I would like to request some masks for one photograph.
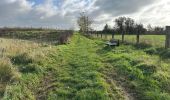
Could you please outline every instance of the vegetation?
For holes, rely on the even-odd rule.
[[[70,43],[61,45],[45,44],[41,42],[37,42],[30,39],[8,39],[0,38],[0,47],[5,49],[2,49],[0,67],[0,95],[3,100],[7,100],[11,99],[16,100],[22,99],[37,100],[53,100],[57,99],[62,100],[123,100],[127,99],[132,100],[170,100],[170,91],[169,86],[170,82],[169,57],[169,49],[165,49],[163,48],[165,40],[165,36],[158,36],[142,35],[140,44],[136,45],[135,40],[135,35],[126,36],[125,43],[118,47],[113,48],[105,46],[105,40],[100,39],[91,37],[90,39],[79,34],[80,33],[75,33],[71,39]],[[119,35],[115,35],[116,40],[122,37]],[[110,34],[108,39],[113,37]]]
[[[136,23],[134,19],[127,17],[119,17],[114,20],[114,26],[112,29],[107,23],[104,27],[102,31],[92,31],[90,32],[94,35],[97,35],[97,37],[101,36],[101,38],[103,38],[103,34],[105,34],[105,38],[107,38],[107,35],[112,35],[112,39],[114,39],[114,35],[119,35],[117,34],[121,35],[122,44],[123,42],[124,44],[125,36],[126,35],[136,35],[136,44],[139,44],[140,42],[140,35],[165,35],[165,31],[164,28],[157,26],[153,27],[149,24],[147,28],[146,29],[142,23]]]
[[[77,23],[80,29],[79,31],[85,35],[89,35],[89,31],[93,31],[92,30],[91,26],[93,22],[92,19],[89,18],[89,16],[87,16],[85,12],[81,12],[83,13],[80,13],[80,17],[78,18]]]
[[[41,29],[32,29],[34,30],[28,29],[18,29],[18,30],[14,28],[15,29],[11,28],[7,29],[9,28],[5,29],[1,29],[0,31],[2,31],[2,33],[0,33],[0,36],[6,38],[20,39],[25,40],[29,40],[37,42],[40,42],[54,44],[59,44],[68,43],[66,42],[70,39],[68,38],[71,37],[73,33],[73,31],[71,30],[59,30],[45,29],[47,30],[43,29],[45,30]]]

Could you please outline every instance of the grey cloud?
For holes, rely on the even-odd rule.
[[[99,15],[102,14],[106,13],[111,14],[115,16],[118,16],[124,14],[129,14],[134,13],[138,11],[144,7],[151,4],[152,3],[156,1],[157,0],[97,0],[95,4],[93,4],[99,8],[99,9],[95,11],[97,15],[98,13]]]
[[[115,17],[119,16],[128,15],[134,15],[135,18],[142,16],[142,21],[147,21],[150,19],[154,19],[158,22],[163,23],[165,23],[165,19],[164,21],[157,21],[162,16],[162,13],[167,15],[168,17],[169,15],[168,11],[168,6],[165,7],[164,5],[160,7],[161,6],[155,5],[154,7],[150,7],[151,4],[154,4],[154,2],[159,2],[166,1],[168,0],[87,0],[90,1],[84,0],[61,0],[60,6],[55,5],[55,3],[59,0],[45,0],[50,2],[43,2],[39,4],[34,4],[33,6],[32,2],[29,2],[30,0],[1,0],[0,5],[0,26],[30,26],[39,27],[43,26],[56,27],[64,28],[75,27],[76,23],[76,19],[78,18],[80,12],[83,11],[87,11],[88,15],[94,20],[94,25],[103,27],[104,23],[112,24]],[[161,14],[159,14],[159,18],[155,18],[155,11],[157,11]],[[151,9],[147,9],[145,12],[141,11],[145,8],[149,8]],[[159,8],[163,8],[161,10],[157,9]],[[149,15],[147,14],[150,13]],[[167,17],[166,20],[168,19]]]
[[[46,3],[39,5],[35,6],[31,5],[31,2],[29,2],[22,0],[17,0],[13,2],[10,2],[10,0],[2,0],[2,2],[0,2],[0,26],[19,26],[23,27],[27,26],[40,27],[53,27],[68,28],[73,26],[74,24],[74,20],[73,16],[63,16],[61,12],[54,9],[52,8],[55,7],[53,4],[47,6],[49,7],[45,8],[47,3]],[[37,9],[38,7],[42,7],[44,9]]]

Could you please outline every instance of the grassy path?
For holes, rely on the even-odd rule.
[[[77,34],[73,36],[71,44],[58,46],[55,54],[55,51],[50,54],[53,67],[51,67],[50,73],[53,73],[49,75],[46,75],[37,93],[37,99],[40,100],[47,100],[45,99],[53,100],[57,98],[59,100],[115,100],[121,100],[128,99],[130,100],[127,94],[121,88],[116,86],[116,85],[112,80],[112,83],[108,82],[107,77],[104,73],[103,75],[103,70],[106,65],[102,61],[101,57],[97,54],[97,50],[100,49],[98,45],[102,42],[100,41],[95,41],[86,38]]]
[[[16,60],[13,63],[14,67],[18,68],[21,75],[20,80],[15,83],[7,85],[4,95],[3,100],[136,100],[170,100],[170,80],[169,59],[161,59],[159,55],[154,54],[155,50],[154,47],[138,48],[133,45],[120,45],[119,47],[113,48],[105,47],[103,40],[93,39],[89,39],[79,34],[74,34],[69,44],[56,46],[51,45],[43,46],[39,46],[39,48],[29,53],[23,54],[19,54],[13,57]]]

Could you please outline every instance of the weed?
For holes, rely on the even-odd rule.
[[[170,58],[170,49],[165,49],[167,50],[163,50],[160,54],[160,56],[164,59]]]
[[[146,52],[146,53],[151,55],[156,54],[158,54],[158,52],[156,48],[152,47],[152,48],[145,49],[144,52]]]
[[[37,65],[39,64],[33,64],[31,63],[27,65],[21,65],[23,66],[19,67],[19,71],[23,73],[37,73],[42,71],[41,66]]]
[[[15,64],[28,64],[33,62],[32,58],[30,57],[29,56],[27,53],[21,53],[23,54],[19,54],[15,56],[12,58],[12,62]]]
[[[1,59],[0,64],[0,82],[4,82],[7,83],[13,81],[11,82],[18,80],[20,78],[20,74],[18,72],[13,66],[9,59]]]

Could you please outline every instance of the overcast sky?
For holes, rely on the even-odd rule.
[[[170,0],[1,0],[0,3],[0,26],[8,26],[13,27],[17,26],[28,27],[32,26],[33,27],[42,27],[40,26],[46,27],[50,27],[67,28],[67,29],[76,27],[76,20],[79,15],[79,13],[83,11],[87,11],[89,16],[94,20],[94,25],[93,25],[95,29],[102,29],[105,24],[113,25],[114,23],[113,24],[114,19],[120,16],[125,16],[133,18],[139,23],[143,23],[146,25],[148,24],[162,26],[170,25]]]

